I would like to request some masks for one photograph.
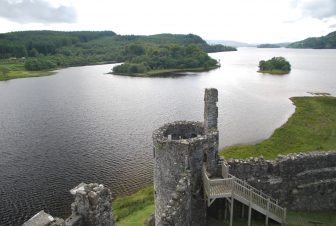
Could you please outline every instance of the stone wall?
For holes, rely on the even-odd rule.
[[[218,118],[218,108],[216,102],[217,104],[218,98],[218,90],[213,88],[207,88],[206,90],[205,88],[204,103],[204,125],[205,133],[207,133],[212,130],[217,130]]]
[[[66,223],[74,220],[72,219],[81,218],[82,224],[80,225],[87,226],[114,226],[114,221],[112,215],[112,198],[111,193],[109,189],[100,184],[94,183],[88,184],[82,183],[70,191],[71,194],[75,196],[75,201],[71,204],[72,214],[66,221]]]
[[[292,210],[336,210],[336,152],[311,152],[303,154],[293,154],[285,156],[280,156],[274,161],[265,160],[262,158],[252,158],[244,160],[236,160],[228,161],[230,173],[239,178],[245,180],[253,186],[276,199],[278,199],[280,204]]]
[[[203,125],[198,122],[191,122],[182,121],[167,124],[157,130],[153,133],[154,153],[154,178],[155,200],[155,225],[163,225],[162,220],[170,201],[173,199],[172,194],[174,194],[179,183],[182,175],[190,174],[190,188],[185,191],[185,195],[190,198],[187,204],[189,206],[183,206],[187,203],[181,204],[180,208],[182,212],[185,210],[189,212],[180,216],[184,218],[191,218],[191,223],[186,219],[180,219],[179,222],[189,222],[186,225],[205,225],[205,211],[206,209],[201,192],[202,188],[202,166],[204,154],[203,147],[208,145],[208,140],[204,134]],[[186,224],[176,224],[179,225],[184,225]]]
[[[192,220],[190,214],[191,186],[191,178],[190,171],[187,171],[184,175],[180,175],[182,176],[177,185],[174,193],[170,194],[171,198],[165,208],[163,213],[162,213],[160,221],[162,226],[181,225],[191,225]]]
[[[22,225],[25,226],[114,226],[115,224],[112,214],[112,200],[111,193],[109,189],[100,184],[94,183],[89,184],[81,183],[70,191],[71,194],[75,196],[75,201],[71,205],[72,213],[70,217],[65,220],[59,218],[55,218],[48,214],[43,211],[43,210],[38,213],[29,220]]]
[[[204,132],[207,136],[208,142],[208,146],[204,146],[205,158],[204,160],[206,168],[210,178],[212,176],[216,176],[217,167],[218,159],[218,139],[219,135],[217,127],[218,127],[218,109],[217,105],[218,99],[218,90],[213,88],[205,89],[204,100]]]

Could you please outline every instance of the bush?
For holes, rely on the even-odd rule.
[[[4,66],[0,66],[0,75],[4,77],[7,77],[9,72],[10,72],[9,68]]]
[[[25,63],[25,68],[30,71],[36,71],[49,69],[58,67],[57,66],[56,63],[50,60],[42,58],[29,58]]]
[[[137,64],[126,63],[113,67],[113,71],[118,74],[131,74],[144,73],[148,71],[148,68],[143,64]]]

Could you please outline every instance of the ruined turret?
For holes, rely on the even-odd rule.
[[[207,171],[210,177],[216,175],[218,171],[218,142],[219,138],[218,125],[218,109],[217,105],[218,97],[218,90],[213,88],[208,88],[210,89],[205,89],[204,102],[204,130],[208,140],[207,144],[204,148],[204,160]]]
[[[153,133],[154,153],[154,177],[155,199],[155,225],[183,225],[202,226],[206,224],[206,205],[203,199],[202,167],[204,163],[209,174],[215,174],[217,170],[218,133],[217,128],[217,118],[218,112],[216,104],[218,97],[218,93],[216,89],[206,89],[205,94],[205,100],[204,123],[196,122],[180,121],[166,124]]]

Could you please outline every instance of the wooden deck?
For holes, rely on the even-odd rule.
[[[206,172],[205,168],[203,168],[203,180],[204,192],[207,199],[208,207],[218,198],[227,198],[231,204],[230,225],[232,225],[233,207],[234,199],[248,206],[249,208],[249,216],[248,225],[250,225],[251,219],[251,210],[253,209],[265,215],[266,216],[266,220],[265,224],[268,225],[268,218],[273,219],[281,224],[285,224],[286,220],[286,209],[278,205],[277,201],[273,199],[269,196],[251,186],[244,181],[229,174],[227,178],[219,179],[209,179]]]

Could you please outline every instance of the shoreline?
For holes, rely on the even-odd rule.
[[[317,96],[313,96],[291,97],[290,99],[296,107],[294,112],[283,125],[276,129],[269,138],[255,144],[249,144],[229,146],[219,150],[219,155],[227,159],[244,159],[252,157],[257,157],[262,155],[266,159],[275,159],[279,154],[284,155],[292,153],[296,153],[314,151],[316,150],[321,151],[336,150],[336,139],[333,134],[336,130],[336,117],[334,113],[336,109],[336,97],[330,96],[319,95]]]
[[[110,72],[106,74],[108,74],[124,76],[137,77],[163,77],[176,74],[176,73],[187,72],[208,72],[208,71],[216,69],[220,67],[220,65],[218,65],[213,67],[207,68],[195,68],[177,69],[171,69],[153,70],[146,73],[140,73],[130,74],[120,73]]]
[[[291,71],[276,70],[259,70],[256,72],[263,74],[279,75],[283,75],[291,73],[289,72]]]
[[[21,68],[18,70],[13,70],[9,72],[8,76],[5,77],[1,76],[0,77],[0,82],[3,81],[7,81],[15,79],[26,78],[44,77],[47,76],[54,75],[58,73],[56,70],[64,69],[72,67],[92,66],[97,65],[102,65],[118,63],[119,62],[111,62],[108,61],[104,62],[98,62],[90,64],[80,65],[75,65],[64,67],[59,67],[46,70],[36,71],[20,70]],[[23,65],[20,65],[20,67],[23,67]],[[5,65],[7,64],[2,64]]]
[[[0,76],[0,82],[3,81],[8,81],[14,79],[26,78],[43,77],[57,74],[56,70],[64,69],[72,67],[76,67],[89,66],[99,65],[114,64],[119,62],[97,62],[99,63],[95,63],[83,65],[76,65],[72,66],[55,68],[48,70],[34,71],[22,70],[18,70],[10,71],[8,76],[4,77]],[[216,66],[208,68],[197,68],[175,69],[169,69],[157,70],[149,71],[148,74],[126,74],[110,72],[104,73],[107,74],[135,77],[162,77],[169,76],[173,75],[177,73],[190,72],[208,72],[208,71],[216,69],[220,67],[220,65],[216,65]]]

